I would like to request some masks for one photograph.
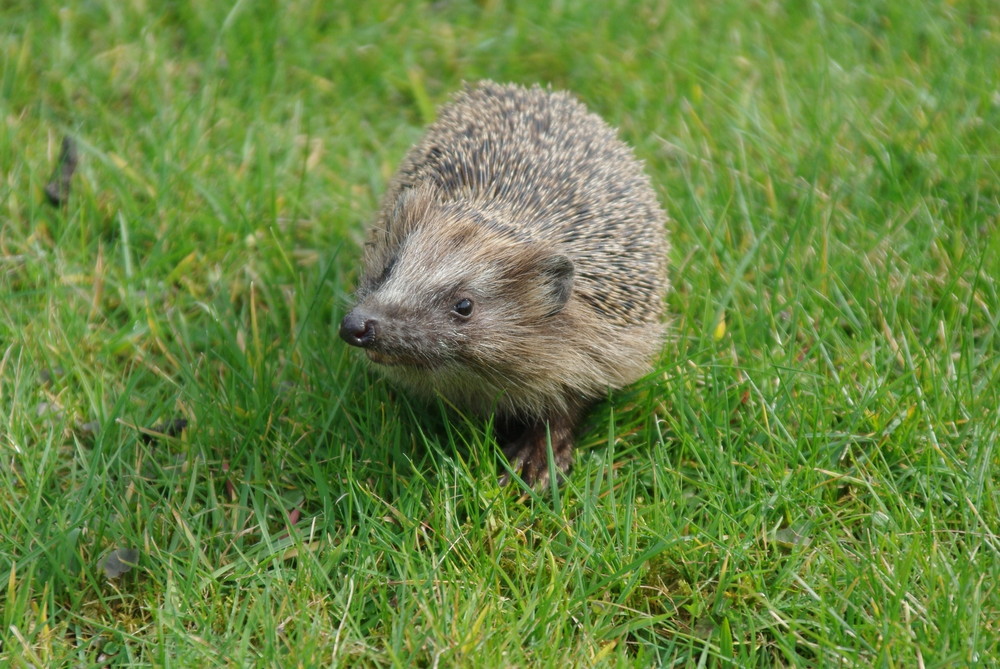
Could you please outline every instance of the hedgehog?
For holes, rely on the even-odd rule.
[[[439,110],[437,118],[407,155],[389,185],[376,218],[366,232],[355,306],[343,318],[338,333],[347,344],[363,349],[370,361],[392,381],[421,395],[439,396],[454,407],[474,415],[493,416],[508,464],[499,482],[506,485],[514,472],[529,486],[540,489],[566,475],[572,465],[575,430],[590,406],[612,390],[630,384],[650,371],[664,339],[663,302],[668,289],[666,216],[638,159],[612,128],[569,93],[484,81],[467,86]]]

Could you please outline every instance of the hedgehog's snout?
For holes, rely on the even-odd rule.
[[[379,322],[374,316],[359,309],[354,309],[345,316],[341,322],[339,332],[340,337],[347,343],[353,346],[367,348],[375,342],[379,327]]]

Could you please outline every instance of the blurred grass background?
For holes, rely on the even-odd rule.
[[[990,2],[657,2],[213,3],[92,0],[69,4],[8,2],[0,6],[0,578],[0,660],[11,666],[244,665],[433,666],[987,666],[1000,652],[998,441],[1000,437],[1000,178],[1000,16]],[[460,82],[483,78],[569,89],[621,131],[645,162],[672,220],[672,335],[656,373],[596,408],[586,426],[576,468],[557,498],[521,499],[494,484],[500,456],[488,425],[407,399],[370,372],[335,336],[357,272],[361,233],[398,161]],[[52,207],[43,196],[67,133],[79,143],[79,164],[66,205]],[[119,574],[110,556],[136,565]]]

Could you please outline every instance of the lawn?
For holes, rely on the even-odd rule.
[[[822,666],[947,667],[1000,665],[1000,15],[989,2],[554,2],[156,2],[108,0],[55,3],[15,1],[0,5],[0,659],[3,666]],[[358,274],[362,232],[401,157],[464,79],[546,83],[572,92],[616,127],[644,161],[671,220],[671,334],[655,372],[594,408],[580,436],[577,466],[557,495],[531,495],[495,484],[503,459],[489,423],[410,398],[376,376],[335,334]],[[66,136],[76,143],[76,171],[59,170]]]

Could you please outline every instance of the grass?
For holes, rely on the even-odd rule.
[[[1000,19],[987,3],[744,3],[356,3],[154,3],[95,0],[73,4],[7,2],[0,13],[0,662],[8,666],[564,666],[986,666],[1000,658],[1000,416]],[[582,436],[577,468],[557,496],[521,499],[494,484],[500,456],[488,425],[409,400],[372,374],[334,335],[357,273],[360,233],[401,156],[459,82],[484,77],[569,88],[617,127],[645,161],[672,219],[673,335],[654,374],[594,409]],[[78,139],[80,159],[67,204],[51,207],[42,196],[66,133]],[[136,565],[109,579],[109,555]]]

